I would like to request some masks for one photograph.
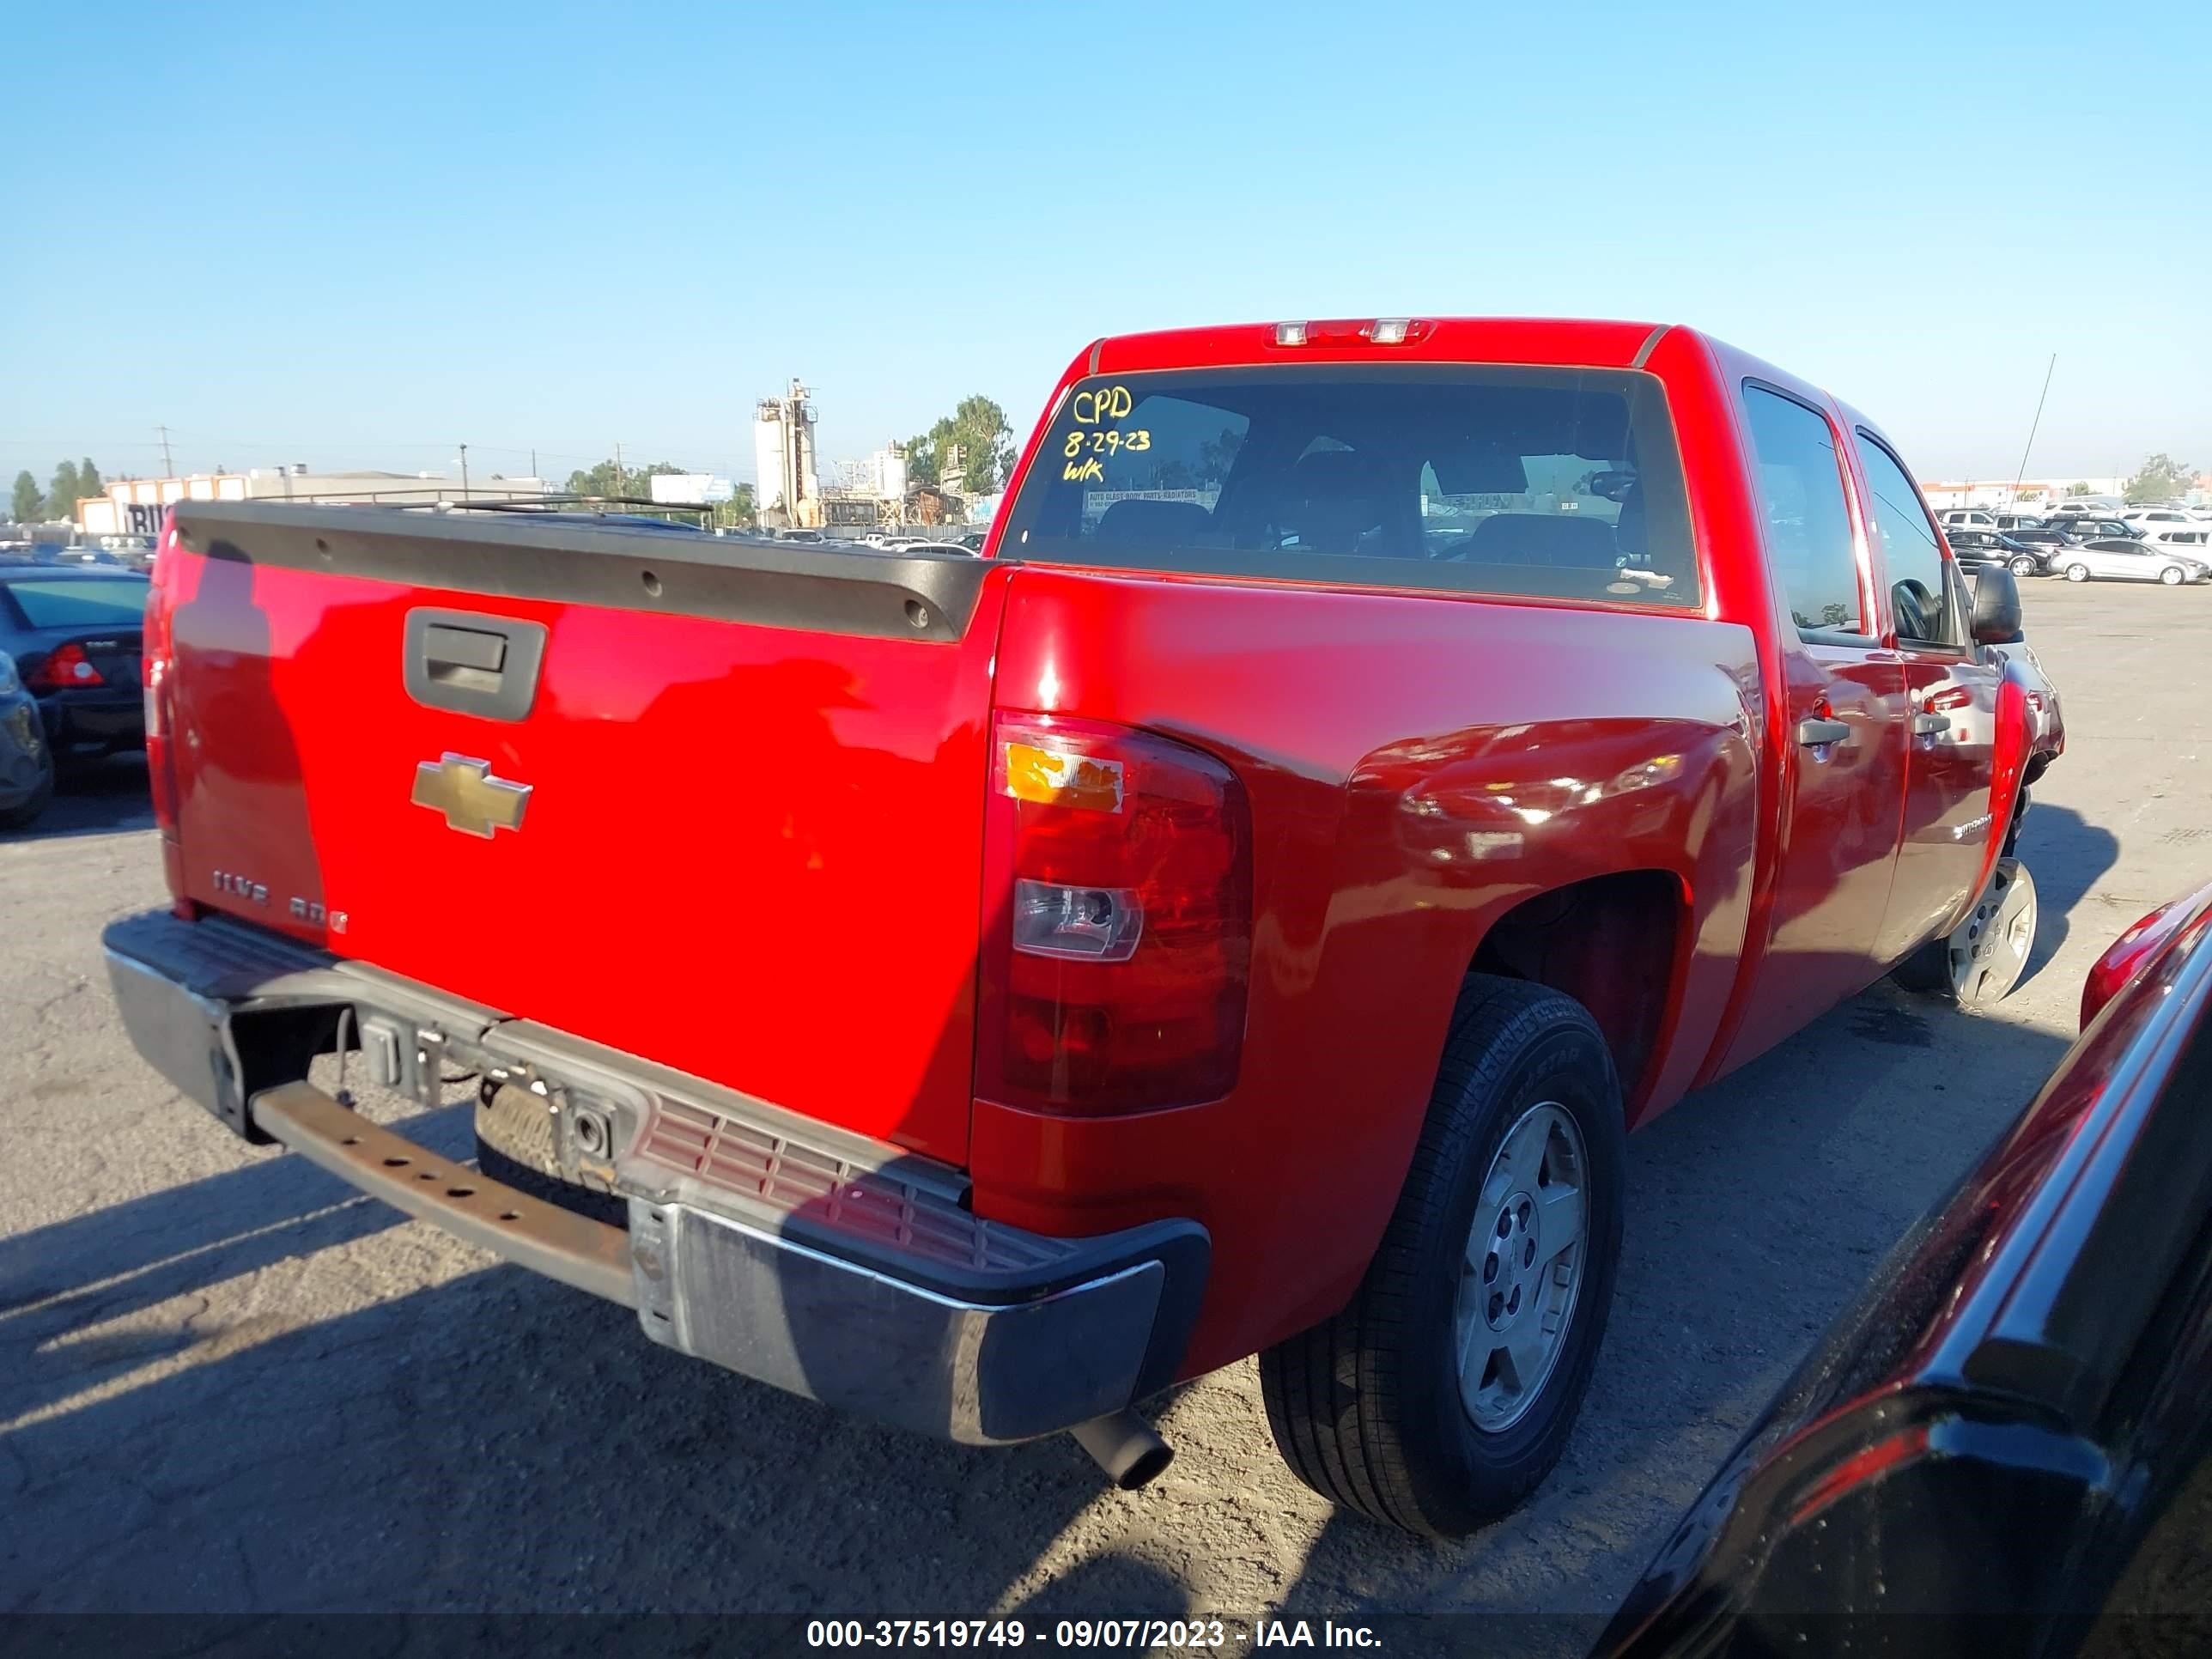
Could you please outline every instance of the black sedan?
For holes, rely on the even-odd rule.
[[[150,585],[148,577],[114,567],[0,566],[0,650],[12,657],[24,686],[36,700],[48,743],[61,761],[143,748],[144,735],[140,673],[143,621]]]
[[[2212,885],[2130,927],[2091,971],[2082,999],[2083,1034],[2033,1103],[1963,1182],[1904,1240],[1724,1465],[1622,1605],[1596,1650],[1608,1659],[1859,1654],[2060,1659],[2091,1655],[2205,1653],[2212,1627]]]
[[[1993,566],[2006,568],[2016,577],[2047,574],[2050,569],[2048,550],[2003,532],[1965,528],[1950,532],[1948,539],[1960,568],[1971,574],[1981,568]]]

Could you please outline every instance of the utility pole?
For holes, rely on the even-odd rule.
[[[171,454],[167,427],[160,424],[157,428],[164,453],[164,477],[175,477]]]
[[[531,475],[533,480],[538,480],[539,477],[534,446],[531,450]]]
[[[618,496],[626,495],[626,477],[622,458],[623,445],[618,441],[615,446],[615,456],[617,469],[615,494]]]
[[[466,456],[468,446],[465,443],[459,445],[459,459],[462,477],[464,501],[469,499],[469,479]]]
[[[2017,505],[2021,485],[2032,449],[2033,438],[2039,425],[2039,420],[2055,366],[2056,356],[2055,351],[2051,359],[2027,441],[2016,477],[2013,495],[2014,504]]]

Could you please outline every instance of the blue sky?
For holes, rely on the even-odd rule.
[[[1838,392],[1890,428],[1923,478],[2014,470],[2050,353],[2059,359],[2031,471],[2109,474],[2158,449],[2212,467],[2212,129],[2203,23],[2180,5],[1611,5],[1115,3],[707,6],[70,7],[35,0],[10,12],[11,84],[0,176],[17,234],[0,271],[0,474],[89,453],[107,472],[158,471],[157,422],[172,427],[178,465],[446,467],[465,441],[472,474],[580,466],[611,452],[749,475],[751,404],[794,374],[815,388],[825,456],[860,455],[981,391],[1004,403],[1022,435],[1066,359],[1098,333],[1202,321],[1405,313],[1584,314],[1694,322]]]

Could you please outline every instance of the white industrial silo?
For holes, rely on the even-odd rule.
[[[764,399],[757,405],[756,425],[756,501],[760,511],[783,507],[786,475],[784,431],[781,404],[775,400]]]
[[[803,384],[793,379],[785,398],[763,400],[757,406],[756,426],[757,499],[763,512],[780,507],[792,526],[818,526],[822,520],[821,493],[817,471],[814,410]]]

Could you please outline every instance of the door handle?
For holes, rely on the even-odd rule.
[[[1933,736],[1950,729],[1953,723],[1949,715],[1931,711],[1913,714],[1911,722],[1911,731],[1915,737]]]
[[[1796,729],[1797,742],[1802,745],[1816,746],[1844,741],[1849,738],[1851,729],[1846,722],[1834,719],[1808,718],[1800,721]]]

